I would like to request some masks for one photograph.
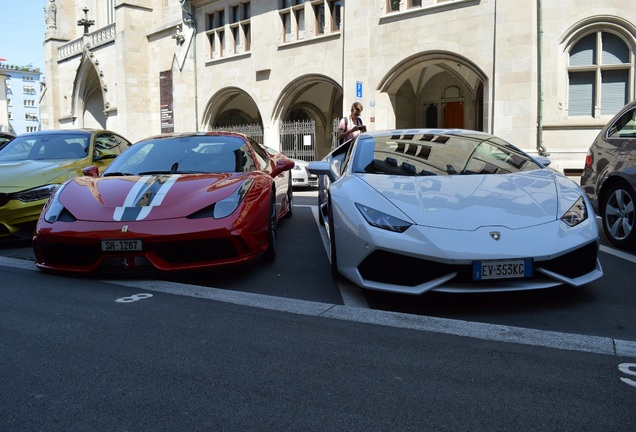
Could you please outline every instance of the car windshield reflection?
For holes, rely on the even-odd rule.
[[[143,175],[181,173],[221,173],[246,172],[255,170],[256,166],[248,146],[244,140],[238,137],[216,136],[189,136],[174,138],[160,138],[141,142],[133,146],[110,165],[109,169],[105,171],[104,176],[129,175]]]
[[[19,136],[11,141],[4,147],[0,150],[0,162],[36,160],[48,160],[81,159],[87,157],[87,150],[89,146],[88,137],[75,134],[69,134],[65,135],[61,134],[49,135],[42,134],[36,137],[31,136],[21,137]]]
[[[359,147],[354,164],[354,172],[414,176],[469,174],[506,174],[534,170],[542,168],[532,158],[504,141],[490,136],[486,139],[478,135],[461,135],[414,134],[410,135],[389,135],[360,138]]]

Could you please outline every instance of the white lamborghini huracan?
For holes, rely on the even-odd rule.
[[[418,295],[428,291],[459,292],[485,292],[539,289],[565,284],[577,287],[600,278],[603,274],[598,257],[599,231],[590,202],[577,184],[559,173],[547,168],[549,159],[534,158],[501,139],[482,132],[452,129],[407,129],[365,133],[333,150],[324,160],[308,164],[309,171],[320,176],[319,201],[321,221],[326,227],[330,242],[332,273],[342,275],[363,288]]]

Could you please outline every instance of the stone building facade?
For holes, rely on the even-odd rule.
[[[297,146],[312,145],[313,158],[319,159],[332,148],[334,122],[357,100],[365,106],[362,115],[370,130],[415,127],[460,127],[491,132],[534,154],[548,154],[557,170],[575,172],[582,168],[586,152],[595,135],[619,108],[635,97],[636,10],[628,0],[113,0],[49,0],[45,45],[47,88],[41,110],[42,129],[106,126],[134,140],[171,130],[178,132],[249,125],[262,129],[262,141],[269,147],[282,148],[286,127],[295,122],[311,122],[311,140],[297,140]]]

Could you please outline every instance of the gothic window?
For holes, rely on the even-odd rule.
[[[297,28],[297,38],[300,39],[304,39],[305,35],[305,18],[304,9],[299,9],[295,11]]]
[[[325,8],[324,4],[320,3],[320,4],[314,6],[314,13],[316,21],[316,34],[319,35],[324,34],[325,30]]]
[[[329,9],[331,13],[331,20],[332,24],[331,29],[333,31],[340,31],[341,27],[341,1],[329,1]]]
[[[206,22],[206,32],[209,42],[210,59],[221,58],[228,55],[240,54],[245,52],[249,52],[251,48],[251,29],[250,22],[251,16],[250,1],[246,2],[238,2],[223,9],[218,10],[205,14]]]
[[[281,22],[283,33],[282,41],[287,42],[309,39],[313,37],[320,36],[330,33],[339,32],[341,25],[341,11],[342,1],[338,0],[281,0],[279,13],[281,18]]]

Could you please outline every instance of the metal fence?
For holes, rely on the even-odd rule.
[[[247,124],[245,125],[240,125],[230,126],[218,128],[213,128],[209,130],[214,131],[224,131],[241,133],[246,135],[253,139],[260,144],[263,144],[264,139],[264,131],[262,126],[258,124]]]
[[[316,143],[315,122],[312,120],[306,120],[302,121],[295,121],[281,122],[279,130],[280,137],[281,151],[286,155],[291,158],[308,161],[313,161],[316,157]]]
[[[341,119],[342,118],[334,118],[332,124],[332,139],[331,150],[335,149],[339,144],[338,136],[339,132],[339,127]]]
[[[286,155],[291,158],[308,161],[312,161],[316,159],[316,143],[315,122],[311,120],[293,121],[281,122],[279,130],[280,138],[280,150]],[[264,145],[264,131],[262,126],[258,124],[248,124],[244,125],[229,126],[209,129],[212,131],[225,131],[242,133],[250,137],[259,143]]]

